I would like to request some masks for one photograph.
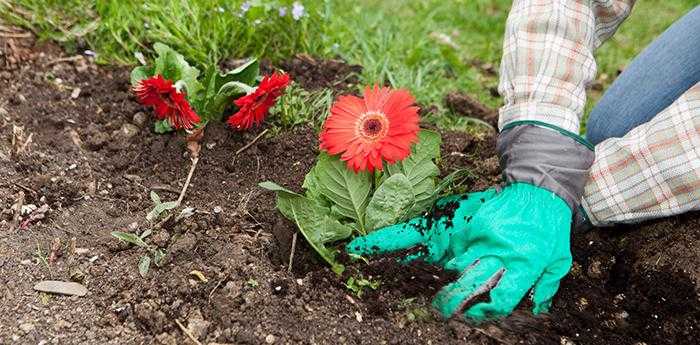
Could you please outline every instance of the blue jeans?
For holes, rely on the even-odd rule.
[[[595,145],[611,137],[621,137],[637,126],[647,122],[670,105],[686,91],[700,81],[700,5],[676,22],[637,56],[609,88],[591,112],[586,129],[586,138]]]

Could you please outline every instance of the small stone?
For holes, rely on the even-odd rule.
[[[601,261],[597,260],[594,260],[589,266],[587,271],[587,275],[591,278],[596,279],[601,278],[603,274]]]
[[[77,72],[80,73],[87,71],[88,67],[88,66],[87,62],[85,58],[81,58],[74,61],[74,66]]]
[[[53,326],[55,331],[60,331],[64,329],[68,329],[72,327],[72,325],[70,322],[60,319],[56,321]]]
[[[133,115],[132,122],[136,125],[140,127],[143,127],[146,123],[148,118],[146,114],[143,112],[138,112]]]
[[[563,345],[575,345],[575,344],[571,339],[562,336],[560,339],[560,344]]]
[[[362,314],[361,313],[356,311],[355,314],[356,321],[361,323],[363,320]]]
[[[87,294],[87,288],[79,283],[72,282],[56,281],[50,280],[46,280],[35,284],[34,289],[38,291],[57,294],[68,295],[83,296]]]
[[[71,281],[79,283],[82,283],[85,279],[85,275],[83,271],[78,268],[74,268],[70,273],[70,277]]]
[[[584,310],[588,307],[589,303],[589,302],[585,297],[581,297],[577,303],[577,307],[579,311],[583,311]]]
[[[73,99],[77,99],[79,96],[81,92],[81,88],[77,87],[75,88],[74,88],[72,92],[70,97]]]
[[[35,326],[31,323],[24,323],[19,326],[19,327],[26,335],[35,329]]]
[[[24,259],[26,260],[22,260],[20,263],[23,265],[31,265],[32,263],[33,262],[29,259]]]
[[[218,206],[216,206],[216,208],[215,206],[213,210],[214,212],[214,213],[218,214],[222,212],[223,211],[222,207]]]
[[[268,334],[265,339],[265,342],[268,344],[272,344],[276,341],[276,337],[273,335],[272,334]]]
[[[124,124],[123,124],[120,130],[120,135],[121,135],[126,138],[131,138],[135,136],[139,132],[140,128],[130,123],[126,123]]]
[[[10,104],[14,105],[18,105],[26,102],[26,97],[21,94],[16,94],[15,96],[10,98]]]
[[[207,332],[211,322],[204,320],[200,312],[197,309],[193,314],[188,320],[188,329],[194,338],[201,339],[206,338]]]
[[[75,247],[75,254],[80,255],[84,255],[89,254],[90,250],[91,249],[81,247],[77,247],[76,249]]]

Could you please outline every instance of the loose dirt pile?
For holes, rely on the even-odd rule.
[[[286,272],[294,227],[275,212],[273,195],[257,188],[258,181],[273,180],[291,188],[298,187],[317,154],[316,134],[304,126],[258,142],[237,156],[232,154],[256,137],[256,132],[240,134],[218,125],[207,128],[202,155],[185,203],[197,210],[193,216],[177,222],[167,222],[146,241],[167,251],[167,263],[141,278],[136,267],[142,250],[122,244],[110,236],[111,231],[143,232],[148,226],[144,215],[153,207],[147,193],[155,189],[163,200],[175,200],[189,167],[182,139],[174,135],[153,135],[151,119],[129,93],[128,70],[97,67],[84,57],[59,60],[61,52],[49,46],[34,47],[28,42],[31,54],[2,69],[0,96],[0,282],[0,344],[147,344],[181,344],[189,342],[176,320],[203,344],[315,343],[320,344],[453,344],[462,343],[613,344],[694,344],[700,336],[700,303],[698,299],[700,216],[693,214],[629,228],[618,228],[573,235],[575,266],[563,283],[551,316],[533,317],[524,306],[514,316],[502,322],[475,327],[456,320],[445,322],[435,317],[429,307],[430,298],[448,277],[430,267],[401,268],[386,260],[358,269],[382,282],[377,290],[368,289],[360,299],[318,260],[300,238],[294,255],[293,272]],[[479,190],[499,181],[492,134],[476,137],[461,133],[444,133],[442,172],[466,166],[474,173],[470,188]],[[342,64],[298,57],[282,65],[309,87],[346,87],[346,74],[335,80],[313,80],[314,73],[329,68],[352,72],[358,68]],[[32,285],[43,279],[80,281],[90,292],[84,297],[62,297],[35,292]],[[46,216],[22,229],[11,229],[11,207],[23,192],[25,205],[50,206]],[[13,139],[23,147],[25,151],[11,156]],[[200,271],[206,282],[191,272]],[[18,135],[15,125],[24,128]]]

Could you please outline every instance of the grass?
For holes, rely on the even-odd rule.
[[[505,0],[329,0],[301,1],[306,8],[306,15],[300,20],[278,15],[279,7],[291,8],[292,0],[253,0],[251,10],[242,15],[241,1],[211,0],[167,0],[135,1],[105,0],[0,0],[0,14],[4,20],[30,28],[42,38],[59,41],[70,49],[81,49],[88,46],[97,51],[102,63],[133,64],[135,51],[148,52],[152,42],[161,41],[180,51],[192,62],[200,66],[217,62],[226,57],[264,56],[276,61],[300,52],[327,57],[340,56],[352,63],[365,66],[360,80],[366,84],[389,82],[392,86],[410,88],[421,104],[441,104],[446,92],[457,90],[467,92],[491,107],[498,107],[501,101],[488,90],[497,85],[497,77],[483,70],[485,64],[497,69],[500,58],[502,36],[511,1]],[[696,5],[696,0],[647,0],[637,4],[630,19],[621,27],[618,34],[596,53],[604,88],[615,78],[618,69],[625,65],[672,22]],[[441,106],[433,121],[444,126],[462,128],[473,126],[471,122],[452,115]],[[592,91],[587,110],[591,108],[601,93]]]

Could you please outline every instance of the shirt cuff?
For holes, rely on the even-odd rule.
[[[553,104],[529,102],[531,103],[522,103],[514,105],[502,107],[499,111],[499,122],[498,126],[500,131],[511,122],[520,121],[534,121],[546,123],[573,133],[579,133],[580,127],[580,120],[578,115],[568,108]]]

